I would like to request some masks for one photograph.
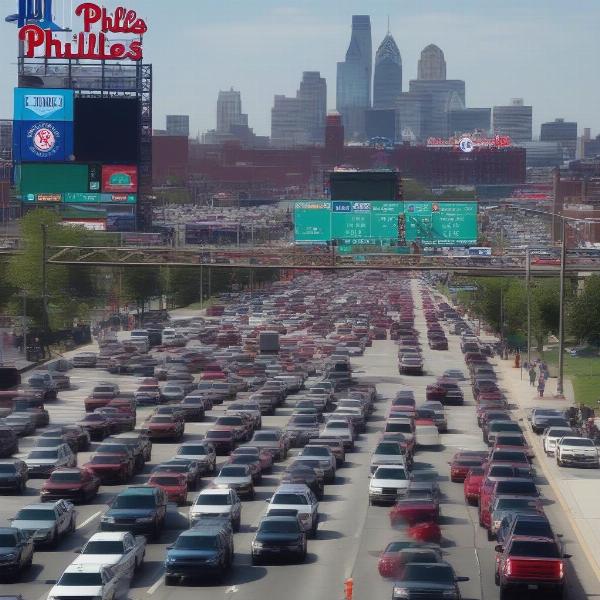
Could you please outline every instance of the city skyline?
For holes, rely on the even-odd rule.
[[[146,60],[155,66],[155,127],[161,127],[166,114],[190,114],[190,135],[215,128],[215,104],[219,90],[233,87],[241,92],[250,126],[261,136],[270,132],[270,115],[274,94],[293,96],[303,71],[319,71],[328,83],[328,110],[335,108],[336,64],[344,59],[353,14],[368,14],[371,18],[374,51],[385,37],[389,13],[392,33],[402,56],[404,82],[417,78],[417,63],[423,48],[434,43],[445,53],[448,79],[463,79],[467,82],[467,106],[507,105],[513,97],[524,97],[526,104],[533,106],[534,135],[537,139],[541,123],[560,117],[578,122],[580,136],[584,127],[590,127],[594,136],[599,128],[595,100],[600,90],[593,63],[600,46],[593,30],[594,16],[600,17],[600,6],[588,0],[581,0],[585,6],[575,14],[562,2],[531,0],[526,6],[511,0],[501,6],[482,7],[476,1],[465,0],[454,10],[440,0],[431,0],[427,7],[403,6],[401,11],[392,1],[368,7],[357,1],[320,3],[307,0],[298,8],[270,0],[207,7],[201,12],[191,0],[181,1],[182,11],[188,11],[185,21],[165,18],[171,13],[162,5],[142,5],[141,0],[130,0],[129,5],[148,18],[150,29],[145,41]],[[0,91],[0,118],[10,118],[12,109],[11,84],[16,84],[16,28],[2,22],[0,76],[10,83]],[[563,93],[556,93],[556,72],[562,84]],[[168,41],[173,35],[181,40],[178,45]],[[105,3],[109,9],[118,3],[111,0]],[[172,89],[184,91],[173,95]]]

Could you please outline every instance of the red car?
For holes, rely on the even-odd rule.
[[[90,471],[86,469],[72,468],[59,468],[52,472],[50,476],[44,483],[41,490],[40,495],[42,502],[66,499],[76,502],[86,502],[94,498],[97,494],[101,483],[100,478]]]
[[[383,577],[396,578],[401,575],[403,566],[408,563],[414,562],[423,563],[435,563],[441,561],[441,555],[439,551],[434,548],[421,547],[413,542],[399,541],[401,542],[391,542],[380,555],[378,561],[378,568],[379,574]]]
[[[452,482],[463,483],[468,472],[471,468],[481,466],[484,461],[487,457],[488,453],[484,451],[480,452],[476,451],[463,451],[455,454],[452,460],[448,463],[450,466],[450,478]]]
[[[217,454],[227,454],[235,448],[235,440],[233,431],[229,429],[209,429],[206,433],[205,438],[212,443],[216,450]]]
[[[487,529],[491,528],[491,515],[490,510],[496,496],[502,494],[515,495],[535,498],[539,497],[539,492],[535,484],[531,478],[520,478],[514,477],[508,478],[504,477],[491,481],[487,477],[482,486],[479,505],[479,524]]]
[[[407,532],[409,537],[415,541],[439,544],[441,541],[441,529],[438,523],[432,520],[422,520],[424,521],[414,523],[410,525]]]
[[[127,483],[132,476],[133,472],[129,458],[125,455],[117,454],[93,454],[89,462],[82,467],[93,473],[104,483],[117,483],[122,484]]]
[[[259,459],[261,467],[261,471],[267,471],[271,469],[273,465],[273,454],[264,448],[260,448],[252,446],[241,446],[233,451],[232,455],[236,455],[249,454]]]
[[[226,379],[226,376],[224,372],[220,371],[204,371],[201,376],[201,380],[205,381],[222,380]]]
[[[187,476],[181,473],[163,471],[151,474],[147,484],[151,486],[159,487],[165,491],[169,500],[176,503],[180,506],[186,505],[187,501],[188,487]]]
[[[534,458],[534,452],[525,439],[523,435],[517,434],[497,434],[495,442],[492,448],[491,455],[497,450],[507,451],[524,452],[529,459]]]
[[[411,525],[431,521],[437,522],[439,515],[439,500],[428,493],[416,491],[412,494],[409,488],[407,492],[407,496],[399,500],[391,509],[389,514],[391,527],[396,527],[403,524]]]
[[[90,413],[76,424],[86,429],[89,433],[91,438],[95,440],[102,440],[112,432],[114,426],[106,416],[96,413]]]
[[[178,419],[168,415],[156,415],[150,417],[143,426],[143,432],[147,434],[152,441],[170,439],[177,442],[183,439],[185,423]]]
[[[466,503],[470,505],[478,505],[481,487],[486,473],[482,467],[473,467],[468,472],[464,480],[464,495]]]
[[[94,414],[101,414],[106,416],[113,424],[114,430],[121,432],[132,431],[135,427],[136,421],[135,414],[128,413],[120,410],[113,405],[94,410]]]
[[[234,414],[228,414],[223,416],[218,417],[215,422],[212,430],[219,430],[232,431],[235,442],[242,442],[250,439],[253,431],[252,422],[243,416]]]

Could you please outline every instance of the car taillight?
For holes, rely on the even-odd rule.
[[[559,561],[559,573],[558,575],[561,580],[564,576],[564,563],[561,561]]]
[[[505,575],[510,576],[512,573],[512,559],[508,558],[504,566],[504,571]]]

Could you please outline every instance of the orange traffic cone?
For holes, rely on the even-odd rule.
[[[352,600],[353,598],[353,578],[349,578],[345,580],[344,584],[345,596],[345,600]]]

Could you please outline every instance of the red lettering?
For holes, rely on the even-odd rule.
[[[35,49],[43,46],[45,42],[46,37],[43,29],[36,25],[26,25],[19,30],[18,39],[26,44],[24,56],[26,58],[35,58]]]
[[[92,26],[100,21],[105,11],[95,4],[90,2],[79,5],[75,10],[75,15],[79,17],[83,15],[84,27],[84,32],[89,33]]]
[[[122,58],[125,54],[126,52],[126,48],[123,44],[119,43],[116,43],[110,47],[110,51],[109,51],[111,60],[112,59],[118,59]]]
[[[134,61],[139,61],[143,59],[143,49],[141,41],[133,41],[130,45],[130,52],[124,57]]]

